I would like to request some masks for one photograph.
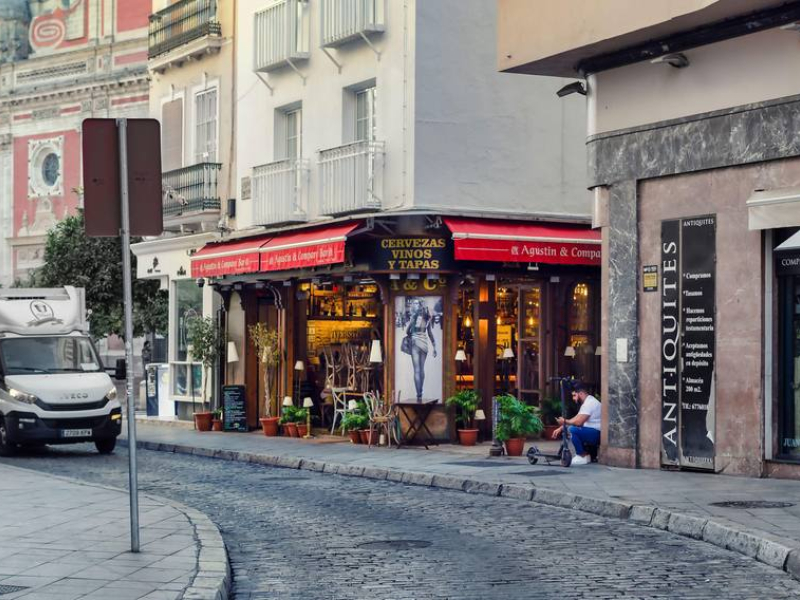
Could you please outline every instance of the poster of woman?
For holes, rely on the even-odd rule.
[[[395,388],[400,394],[401,402],[441,402],[443,391],[443,362],[442,353],[443,331],[443,298],[439,296],[402,296],[395,299]]]

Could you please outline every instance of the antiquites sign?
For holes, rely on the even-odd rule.
[[[661,318],[662,424],[662,464],[714,470],[715,396],[715,270],[716,220],[714,215],[662,223],[662,287]]]

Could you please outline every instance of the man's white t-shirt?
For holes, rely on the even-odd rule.
[[[582,426],[601,430],[601,403],[593,396],[589,394],[582,403],[578,414],[588,415],[588,419]]]

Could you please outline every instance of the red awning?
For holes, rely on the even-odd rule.
[[[193,255],[191,263],[191,272],[193,278],[211,278],[232,275],[244,274],[257,272],[259,268],[259,251],[262,245],[271,240],[273,236],[259,236],[238,240],[208,244]]]
[[[340,263],[345,260],[345,243],[348,235],[359,226],[358,222],[332,226],[320,229],[296,232],[275,237],[261,247],[260,271],[265,272],[309,267]]]
[[[261,236],[206,245],[192,257],[192,277],[217,277],[318,266],[343,262],[345,257],[345,243],[348,235],[359,226],[360,222],[350,223],[278,235]]]
[[[601,247],[601,233],[584,226],[578,226],[532,223],[507,222],[490,220],[455,218],[445,218],[444,222],[453,234],[455,256],[456,260],[510,262],[522,262],[576,265],[600,265]]]

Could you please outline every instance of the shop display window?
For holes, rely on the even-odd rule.
[[[474,370],[473,366],[474,348],[474,287],[471,280],[466,279],[460,282],[457,310],[457,348],[455,357],[456,385],[457,389],[472,389],[474,385]]]
[[[800,459],[800,276],[780,277],[779,291],[780,297],[780,326],[779,330],[780,348],[780,385],[781,389],[779,415],[779,453],[783,458]]]
[[[576,284],[572,289],[569,299],[568,335],[567,346],[572,349],[574,353],[565,350],[566,357],[569,374],[582,381],[592,387],[597,387],[597,361],[595,335],[595,312],[596,308],[593,296],[594,290],[588,283],[582,282]]]

